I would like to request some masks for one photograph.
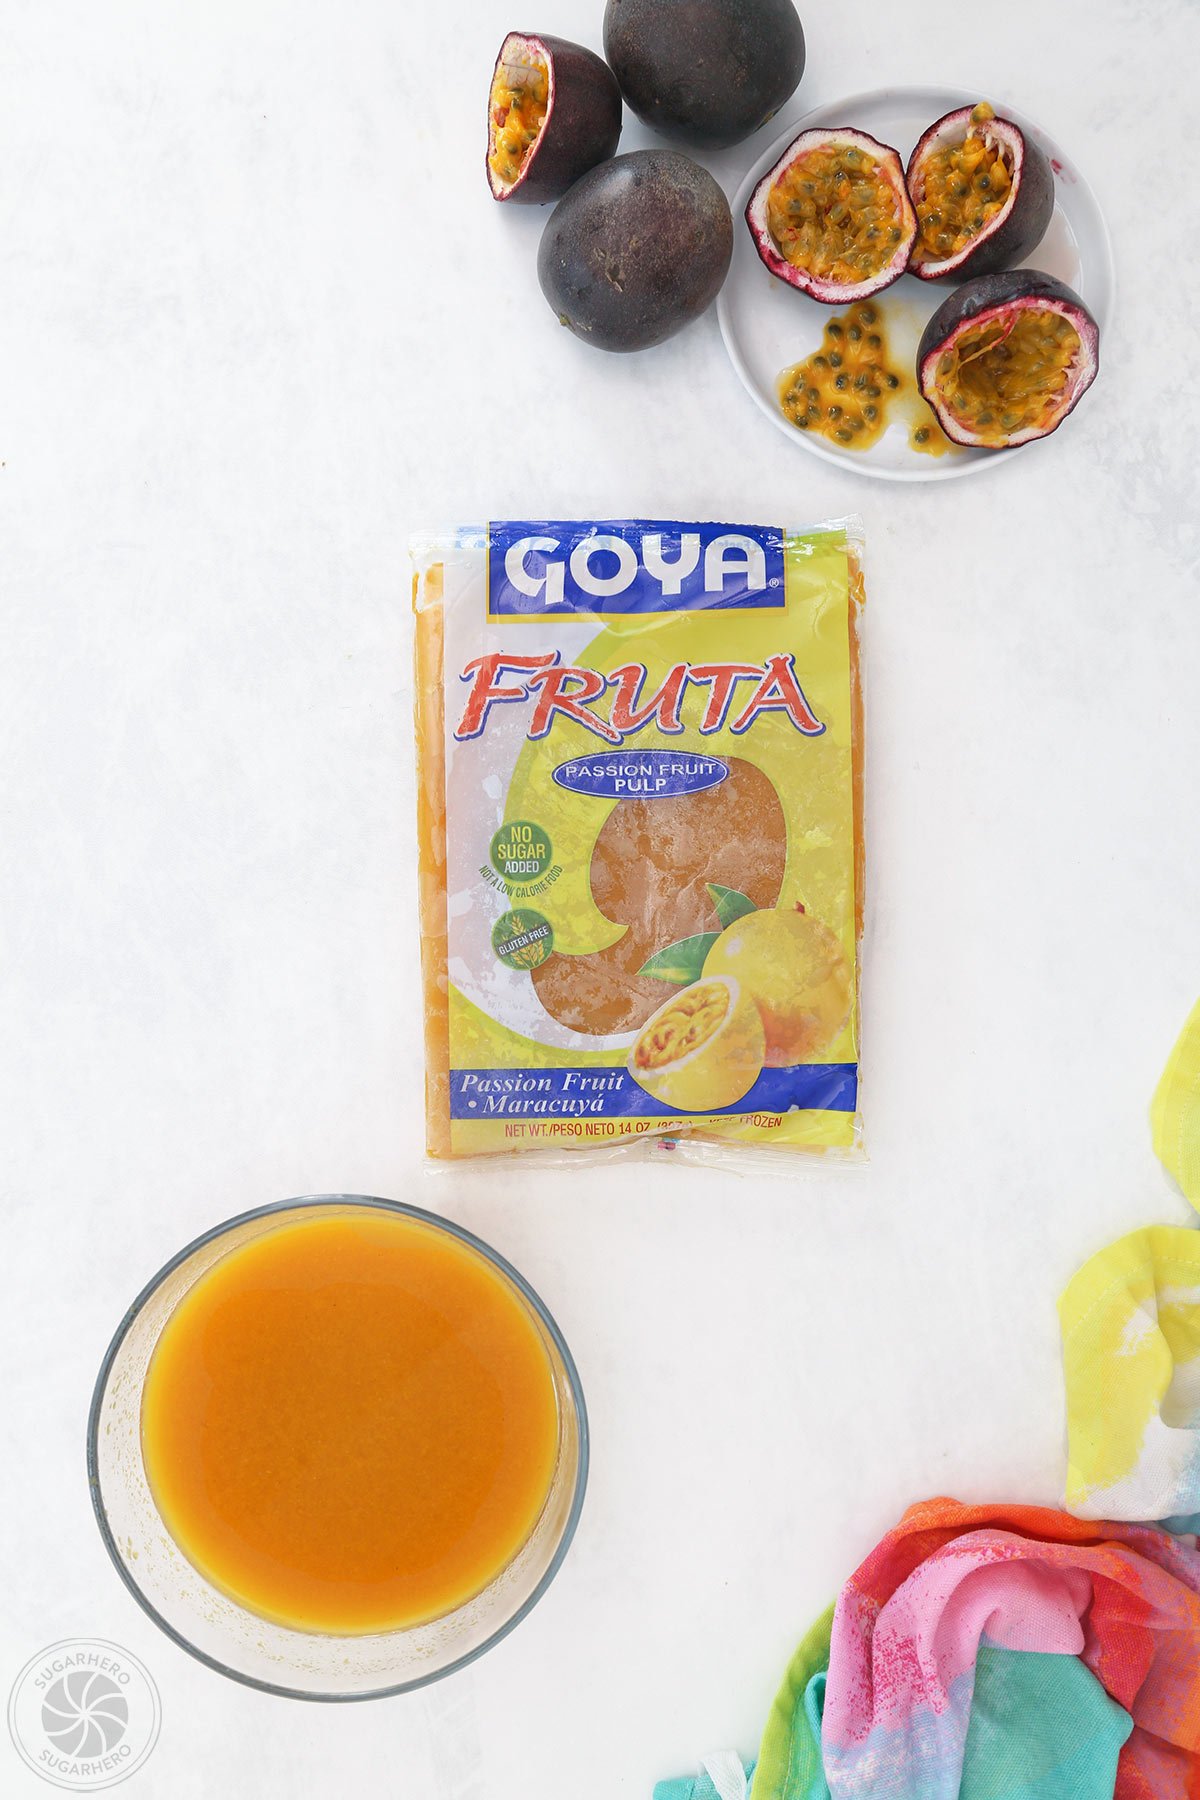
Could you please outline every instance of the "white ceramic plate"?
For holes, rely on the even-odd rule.
[[[1055,209],[1047,234],[1026,263],[1061,279],[1081,295],[1104,333],[1111,312],[1114,288],[1112,252],[1106,225],[1093,193],[1066,154],[1045,131],[1000,96],[935,87],[911,87],[863,93],[817,108],[789,128],[764,152],[744,180],[734,203],[735,248],[731,270],[717,304],[724,345],[743,383],[760,408],[792,442],[826,460],[862,473],[893,480],[943,480],[973,473],[1018,454],[954,448],[937,457],[910,446],[910,427],[933,416],[915,393],[906,397],[884,435],[869,451],[843,449],[816,434],[798,431],[782,414],[775,389],[781,371],[813,353],[833,312],[769,273],[760,260],[743,215],[753,188],[802,129],[845,125],[860,128],[897,149],[905,162],[924,129],[950,110],[988,98],[1000,115],[1012,118],[1045,152],[1055,173]],[[905,277],[872,299],[882,315],[893,364],[912,370],[922,328],[953,286]]]

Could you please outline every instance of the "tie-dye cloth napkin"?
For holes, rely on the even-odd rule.
[[[981,1641],[977,1658],[958,1800],[1111,1800],[1119,1752],[1133,1725],[1128,1714],[1107,1696],[1096,1677],[1074,1656],[1002,1650]],[[795,1655],[768,1721],[752,1800],[832,1800],[822,1752],[822,1727],[830,1648],[831,1609]],[[910,1773],[902,1767],[879,1771],[879,1794],[912,1793]]]
[[[980,1647],[1077,1658],[1133,1723],[1120,1754],[1113,1794],[1125,1800],[1158,1800],[1200,1792],[1200,1555],[1160,1530],[1110,1524],[1094,1527],[1055,1510],[1030,1507],[971,1507],[939,1499],[911,1509],[846,1585],[835,1608],[822,1730],[824,1768],[834,1800],[954,1800],[960,1795]],[[990,1792],[1013,1793],[993,1777]]]
[[[1065,1505],[1081,1517],[1165,1521],[1175,1530],[1194,1531],[1200,1514],[1200,1231],[1164,1226],[1135,1232],[1100,1251],[1072,1280],[1059,1301],[1068,1412],[1068,1468]],[[1196,1006],[1175,1047],[1151,1104],[1154,1148],[1191,1203],[1200,1208],[1200,1005]]]
[[[969,1507],[943,1498],[912,1508],[847,1583],[832,1613],[818,1622],[795,1654],[766,1726],[750,1800],[1110,1800],[1188,1800],[1200,1794],[1200,1553],[1160,1529],[1117,1524],[1091,1525],[1062,1512],[1035,1507]]]

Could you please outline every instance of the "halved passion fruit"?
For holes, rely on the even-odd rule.
[[[629,1054],[628,1067],[637,1083],[664,1105],[686,1112],[715,1112],[744,1098],[762,1071],[765,1054],[764,1028],[755,1003],[732,976],[704,977],[677,992],[661,1005],[642,1028]]]
[[[825,304],[842,304],[865,298],[897,280],[907,267],[918,225],[906,187],[899,153],[865,133],[850,129],[809,129],[797,136],[754,190],[745,215],[761,259],[771,272]]]
[[[1051,434],[1069,413],[1095,378],[1099,365],[1099,327],[1080,298],[1068,286],[1039,271],[1019,269],[978,277],[948,296],[931,318],[920,341],[917,360],[917,384],[948,436],[958,444],[989,449],[1005,449]]]
[[[621,130],[621,94],[608,64],[585,47],[552,36],[511,33],[504,40],[497,59],[490,91],[487,172],[493,198],[541,205],[559,197],[580,176],[615,153]]]
[[[1012,121],[997,117],[989,104],[984,102],[946,114],[925,132],[910,157],[906,182],[920,224],[909,271],[925,280],[961,280],[1006,269],[1028,257],[1043,238],[1054,210],[1054,178],[1047,157]]]

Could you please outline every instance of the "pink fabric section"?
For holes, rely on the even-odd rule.
[[[1024,1560],[1030,1546],[1006,1533],[978,1532],[962,1538],[919,1567],[880,1609],[850,1583],[842,1592],[835,1616],[823,1730],[826,1741],[840,1748],[865,1739],[872,1729],[901,1727],[918,1705],[939,1714],[948,1710],[950,1685],[973,1668],[982,1636],[1000,1648],[1080,1655],[1086,1645],[1081,1619],[1091,1601],[1091,1581],[1081,1570],[1054,1568]]]

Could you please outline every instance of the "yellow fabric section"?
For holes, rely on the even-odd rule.
[[[1200,1232],[1188,1228],[1155,1227],[1130,1234],[1099,1252],[1071,1281],[1059,1301],[1068,1407],[1068,1471],[1066,1501],[1070,1509],[1120,1517],[1157,1518],[1182,1508],[1175,1487],[1184,1469],[1175,1451],[1187,1451],[1181,1435],[1193,1427],[1195,1372],[1185,1373],[1200,1357]],[[1137,1474],[1137,1482],[1122,1504],[1106,1507],[1105,1494]],[[1163,1424],[1148,1462],[1147,1432],[1156,1419]]]
[[[1155,1151],[1190,1202],[1200,1210],[1200,1005],[1199,1001],[1191,1014],[1173,1050],[1152,1102],[1151,1121]]]

